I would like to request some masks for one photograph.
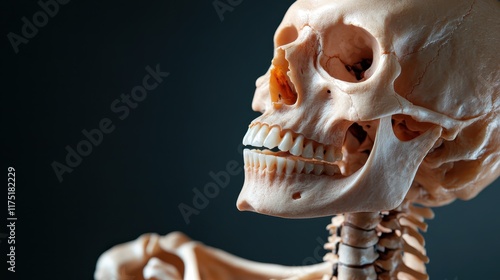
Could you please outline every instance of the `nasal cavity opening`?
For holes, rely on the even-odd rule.
[[[286,104],[287,105],[292,105],[296,103],[297,99],[297,94],[291,81],[288,75],[289,70],[288,66],[289,66],[288,62],[285,57],[285,51],[281,49],[277,49],[277,54],[273,61],[273,66],[271,70],[270,87],[270,95],[272,103],[276,105]]]

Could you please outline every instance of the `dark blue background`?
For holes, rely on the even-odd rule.
[[[240,212],[234,206],[243,181],[243,173],[231,177],[229,185],[186,225],[178,209],[180,203],[192,204],[193,188],[201,189],[212,180],[208,173],[222,171],[231,159],[243,164],[238,148],[249,122],[258,115],[250,107],[256,78],[266,71],[272,58],[272,36],[287,8],[293,1],[245,1],[225,14],[222,22],[210,1],[106,1],[98,3],[74,0],[61,7],[58,13],[26,44],[19,45],[19,53],[15,54],[7,38],[8,32],[21,33],[22,17],[31,18],[40,8],[35,1],[3,1],[0,5],[3,38],[1,60],[2,102],[1,162],[5,175],[7,166],[15,166],[17,178],[17,279],[91,279],[98,256],[113,245],[131,240],[146,232],[166,233],[179,230],[200,241],[248,259],[300,266],[319,246],[317,239],[326,240],[329,218],[306,220],[288,220]],[[473,200],[435,209],[437,215],[426,235],[428,253],[431,259],[428,269],[433,279],[498,279],[498,254],[500,247],[498,216],[499,181]],[[97,128],[100,120],[109,117],[116,127],[70,174],[64,174],[61,184],[50,166],[53,161],[64,163],[67,145],[75,148],[78,142],[85,139],[80,131]],[[146,67],[157,65],[171,75],[122,121],[109,105],[123,93],[129,94],[133,87],[142,83]],[[5,241],[1,240],[2,269],[6,270]]]

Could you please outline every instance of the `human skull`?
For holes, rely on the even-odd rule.
[[[263,114],[251,122],[243,144],[266,149],[244,150],[245,183],[238,199],[238,208],[275,216],[299,218],[323,216],[349,212],[389,210],[398,206],[405,198],[429,206],[443,205],[457,199],[471,199],[500,175],[499,126],[500,59],[497,53],[500,39],[492,33],[500,29],[500,1],[450,1],[297,0],[288,11],[274,36],[275,54],[269,71],[258,79],[252,107]]]

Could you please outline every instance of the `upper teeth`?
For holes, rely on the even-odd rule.
[[[289,175],[293,173],[301,174],[299,173],[320,175],[324,174],[329,175],[341,174],[341,170],[337,165],[329,164],[317,161],[311,162],[306,162],[297,158],[283,157],[270,154],[257,150],[252,150],[244,149],[244,156],[245,166],[263,171],[265,170],[279,174],[285,174]]]
[[[290,131],[282,132],[278,126],[270,127],[264,124],[255,124],[249,128],[243,139],[243,144],[258,147],[264,147],[271,149],[278,147],[280,151],[289,152],[293,155],[309,159],[313,158],[330,162],[334,162],[342,160],[342,156],[341,149],[336,149],[331,145],[327,146],[326,150],[324,145],[305,138],[303,135],[295,134]]]

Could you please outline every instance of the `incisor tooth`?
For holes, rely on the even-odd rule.
[[[249,145],[249,141],[248,140],[251,130],[250,126],[247,130],[246,134],[245,134],[243,139],[242,140],[243,145]]]
[[[286,159],[286,174],[291,174],[293,171],[295,167],[295,161],[290,159]]]
[[[304,137],[303,135],[299,135],[296,139],[291,149],[290,148],[290,153],[296,156],[300,156],[302,154],[303,148]]]
[[[260,127],[259,125],[255,125],[251,127],[247,133],[248,134],[248,138],[246,139],[247,143],[247,144],[244,145],[251,145],[254,138],[258,131],[259,131]]]
[[[316,149],[314,156],[314,158],[318,159],[323,160],[324,156],[324,149],[323,145],[319,145]]]
[[[293,139],[292,134],[291,132],[287,132],[283,138],[281,142],[278,147],[281,151],[287,151],[292,147],[293,143]]]
[[[266,137],[269,132],[269,128],[267,125],[263,125],[255,136],[255,137],[253,140],[251,145],[258,147],[261,147]]]
[[[264,169],[266,167],[265,156],[264,154],[258,154],[259,162],[259,169]]]
[[[281,157],[277,157],[276,160],[277,158],[276,172],[279,174],[281,174],[285,165],[286,159]]]
[[[258,167],[259,165],[259,161],[258,154],[254,152],[253,151],[251,155],[253,164],[254,167]]]
[[[264,141],[264,146],[271,149],[278,146],[282,140],[280,136],[280,131],[278,127],[273,127],[269,132],[269,133]]]
[[[254,166],[254,159],[253,155],[249,153],[247,156],[248,161],[249,165],[250,166]]]
[[[310,141],[308,141],[304,148],[303,152],[302,153],[302,157],[307,158],[312,158],[313,156],[313,143]]]
[[[250,160],[249,151],[246,149],[244,149],[243,152],[244,163],[245,165],[249,165],[250,164]]]

